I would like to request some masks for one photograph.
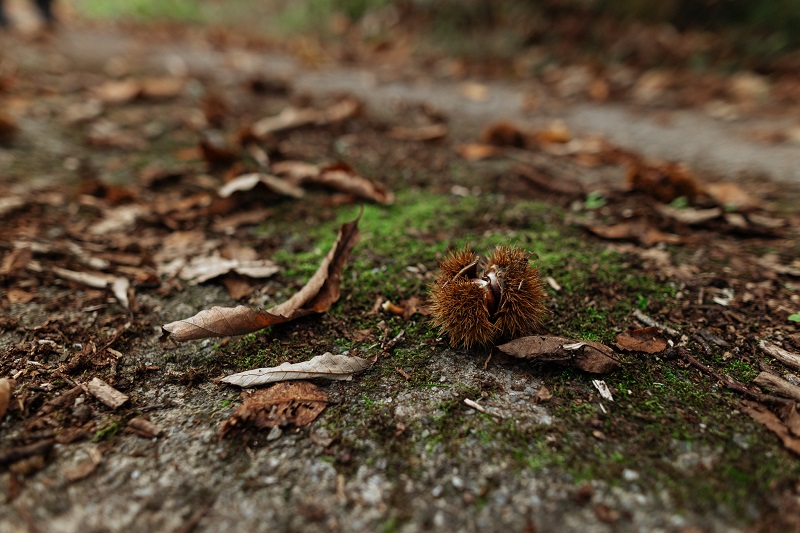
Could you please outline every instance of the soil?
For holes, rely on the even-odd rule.
[[[202,31],[153,32],[144,28],[75,26],[39,42],[4,34],[0,59],[0,288],[0,375],[16,381],[0,431],[5,506],[0,509],[0,531],[225,531],[232,530],[375,531],[786,531],[798,528],[798,443],[785,409],[793,404],[751,383],[764,370],[797,385],[798,375],[761,349],[762,340],[796,353],[800,347],[800,257],[797,156],[788,139],[773,145],[743,132],[787,129],[786,117],[752,113],[730,128],[700,112],[555,99],[543,109],[524,104],[531,85],[489,81],[432,79],[423,68],[399,78],[373,65],[316,69],[274,51],[227,42]],[[541,333],[603,343],[613,348],[622,366],[602,376],[568,367],[502,359],[485,349],[456,349],[431,324],[422,305],[442,257],[466,244],[485,256],[498,244],[513,244],[537,254],[535,263],[547,285],[547,313]],[[219,432],[243,399],[240,390],[214,380],[234,372],[307,360],[328,351],[376,358],[371,368],[347,381],[315,381],[329,396],[328,407],[310,425]],[[339,224],[356,218],[362,203],[361,238],[342,274],[340,300],[324,312],[239,337],[160,343],[161,326],[215,306],[270,307],[290,298],[310,278],[334,241]],[[281,161],[348,165],[346,173],[385,187],[395,200],[304,184],[302,197],[258,188],[223,199],[217,191],[236,175],[265,171]],[[182,263],[214,257],[272,259],[279,272],[263,280],[230,273],[197,284],[179,275]],[[654,353],[622,350],[615,342],[619,333],[655,324],[671,345]],[[309,123],[258,136],[256,122],[292,106],[317,112]],[[95,377],[127,396],[119,407],[88,391]],[[324,112],[354,96],[363,104],[359,114],[327,120]],[[743,400],[756,400],[776,417],[770,432]],[[447,135],[414,140],[431,126],[444,126]],[[387,301],[411,310],[404,316],[383,310]],[[593,382],[605,381],[614,400],[603,399]],[[93,276],[88,283],[64,270]]]

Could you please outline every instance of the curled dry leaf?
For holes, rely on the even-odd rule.
[[[676,244],[680,243],[684,240],[676,235],[664,233],[657,229],[648,226],[640,222],[623,223],[609,226],[600,226],[594,225],[585,227],[590,232],[602,238],[610,240],[627,240],[637,242],[648,247],[658,243],[665,242],[671,244]]]
[[[61,278],[88,286],[93,288],[104,289],[110,288],[112,292],[121,305],[128,309],[129,306],[128,291],[130,287],[130,283],[127,278],[98,273],[79,272],[52,266],[52,272]]]
[[[322,110],[311,108],[300,108],[288,107],[277,115],[262,119],[252,125],[251,132],[256,138],[263,138],[270,134],[291,129],[313,124],[318,125],[325,125],[345,120],[355,115],[360,108],[360,104],[356,99],[346,98]]]
[[[614,351],[600,343],[555,336],[540,336],[536,335],[518,338],[510,342],[494,347],[492,352],[505,354],[515,358],[543,362],[552,362],[566,366],[571,366],[590,373],[606,373],[618,367],[621,363],[613,357]]]
[[[296,185],[313,184],[318,185],[346,193],[371,201],[383,204],[390,204],[394,202],[394,195],[384,187],[360,175],[351,167],[343,163],[339,163],[321,168],[312,164],[296,161],[282,161],[272,165],[271,170],[277,174],[284,175]]]
[[[641,352],[652,354],[659,353],[666,349],[667,345],[667,340],[658,328],[654,327],[647,327],[628,331],[618,334],[615,340],[615,346],[621,350]]]
[[[179,271],[179,278],[189,281],[192,286],[232,272],[253,278],[268,278],[277,273],[280,269],[272,260],[260,260],[246,261],[235,259],[226,259],[219,256],[197,257]]]
[[[254,391],[251,395],[243,395],[244,401],[226,421],[221,425],[220,434],[224,437],[236,429],[251,426],[257,429],[261,429],[292,425],[299,427],[305,426],[314,421],[325,408],[329,400],[327,393],[312,383],[305,381],[279,383],[267,389]]]
[[[293,380],[322,378],[332,380],[351,380],[353,375],[367,369],[375,360],[374,358],[366,359],[354,356],[344,355],[335,355],[329,352],[308,361],[293,364],[287,362],[275,367],[255,369],[231,375],[221,379],[222,382],[246,388],[271,383]]]
[[[659,203],[656,207],[657,211],[665,216],[673,219],[679,222],[689,225],[701,225],[713,220],[720,218],[723,214],[723,210],[718,207],[703,209],[690,208],[676,209]]]
[[[192,317],[167,324],[162,326],[161,342],[170,339],[177,342],[214,337],[241,335],[286,322],[314,313],[324,312],[339,299],[341,274],[350,253],[360,238],[358,227],[361,214],[354,220],[342,225],[335,243],[311,278],[301,290],[288,300],[267,310],[239,306],[234,308],[216,307],[202,311]]]
[[[343,192],[347,193],[382,204],[392,204],[394,201],[394,195],[382,186],[357,174],[349,165],[337,164],[323,169],[319,175],[308,178],[308,181],[314,183]]]
[[[163,435],[164,431],[149,420],[142,417],[135,417],[128,422],[126,429],[144,438],[150,439],[159,437],[159,436]]]
[[[260,184],[272,191],[279,194],[295,198],[302,198],[304,195],[304,190],[276,176],[263,173],[250,173],[241,175],[228,182],[219,189],[218,193],[220,197],[225,198],[230,197],[233,193],[243,191],[250,191]]]
[[[181,94],[186,83],[182,78],[170,77],[154,78],[138,79],[130,78],[122,80],[114,80],[105,82],[95,90],[95,94],[103,103],[112,104],[128,103],[140,97],[158,100],[173,98]]]

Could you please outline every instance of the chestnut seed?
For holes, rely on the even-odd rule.
[[[480,276],[477,269],[481,259],[469,248],[453,252],[440,264],[440,270],[430,290],[430,309],[433,319],[433,324],[449,337],[451,345],[469,348],[476,346],[487,346],[500,338],[522,336],[539,328],[546,309],[544,287],[537,270],[529,265],[530,253],[515,247],[499,245],[490,256]]]

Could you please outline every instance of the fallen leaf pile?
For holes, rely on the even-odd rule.
[[[705,181],[688,166],[674,162],[652,160],[598,137],[574,135],[559,121],[539,131],[524,130],[509,122],[500,122],[487,126],[479,142],[460,146],[457,150],[465,159],[505,158],[518,162],[513,174],[546,199],[561,202],[579,214],[570,217],[573,223],[601,239],[621,243],[632,243],[639,247],[633,249],[647,263],[652,263],[655,255],[649,251],[659,244],[692,244],[700,242],[704,231],[729,233],[740,238],[759,238],[790,239],[791,223],[775,215],[769,202],[745,189],[739,183],[720,181]],[[575,167],[602,167],[614,172],[618,180],[602,184],[587,184],[570,177],[576,175]],[[694,274],[679,267],[670,269],[684,277]],[[785,269],[790,265],[776,264],[772,268]],[[672,266],[660,264],[661,269]]]

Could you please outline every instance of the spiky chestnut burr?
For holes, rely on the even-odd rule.
[[[478,272],[480,257],[468,248],[453,252],[440,264],[440,270],[430,290],[430,310],[433,317],[433,324],[449,336],[451,345],[469,348],[488,345],[501,337],[519,337],[539,327],[545,311],[545,296],[543,284],[539,277],[537,269],[529,266],[530,253],[512,246],[498,246],[491,255],[480,276]]]

